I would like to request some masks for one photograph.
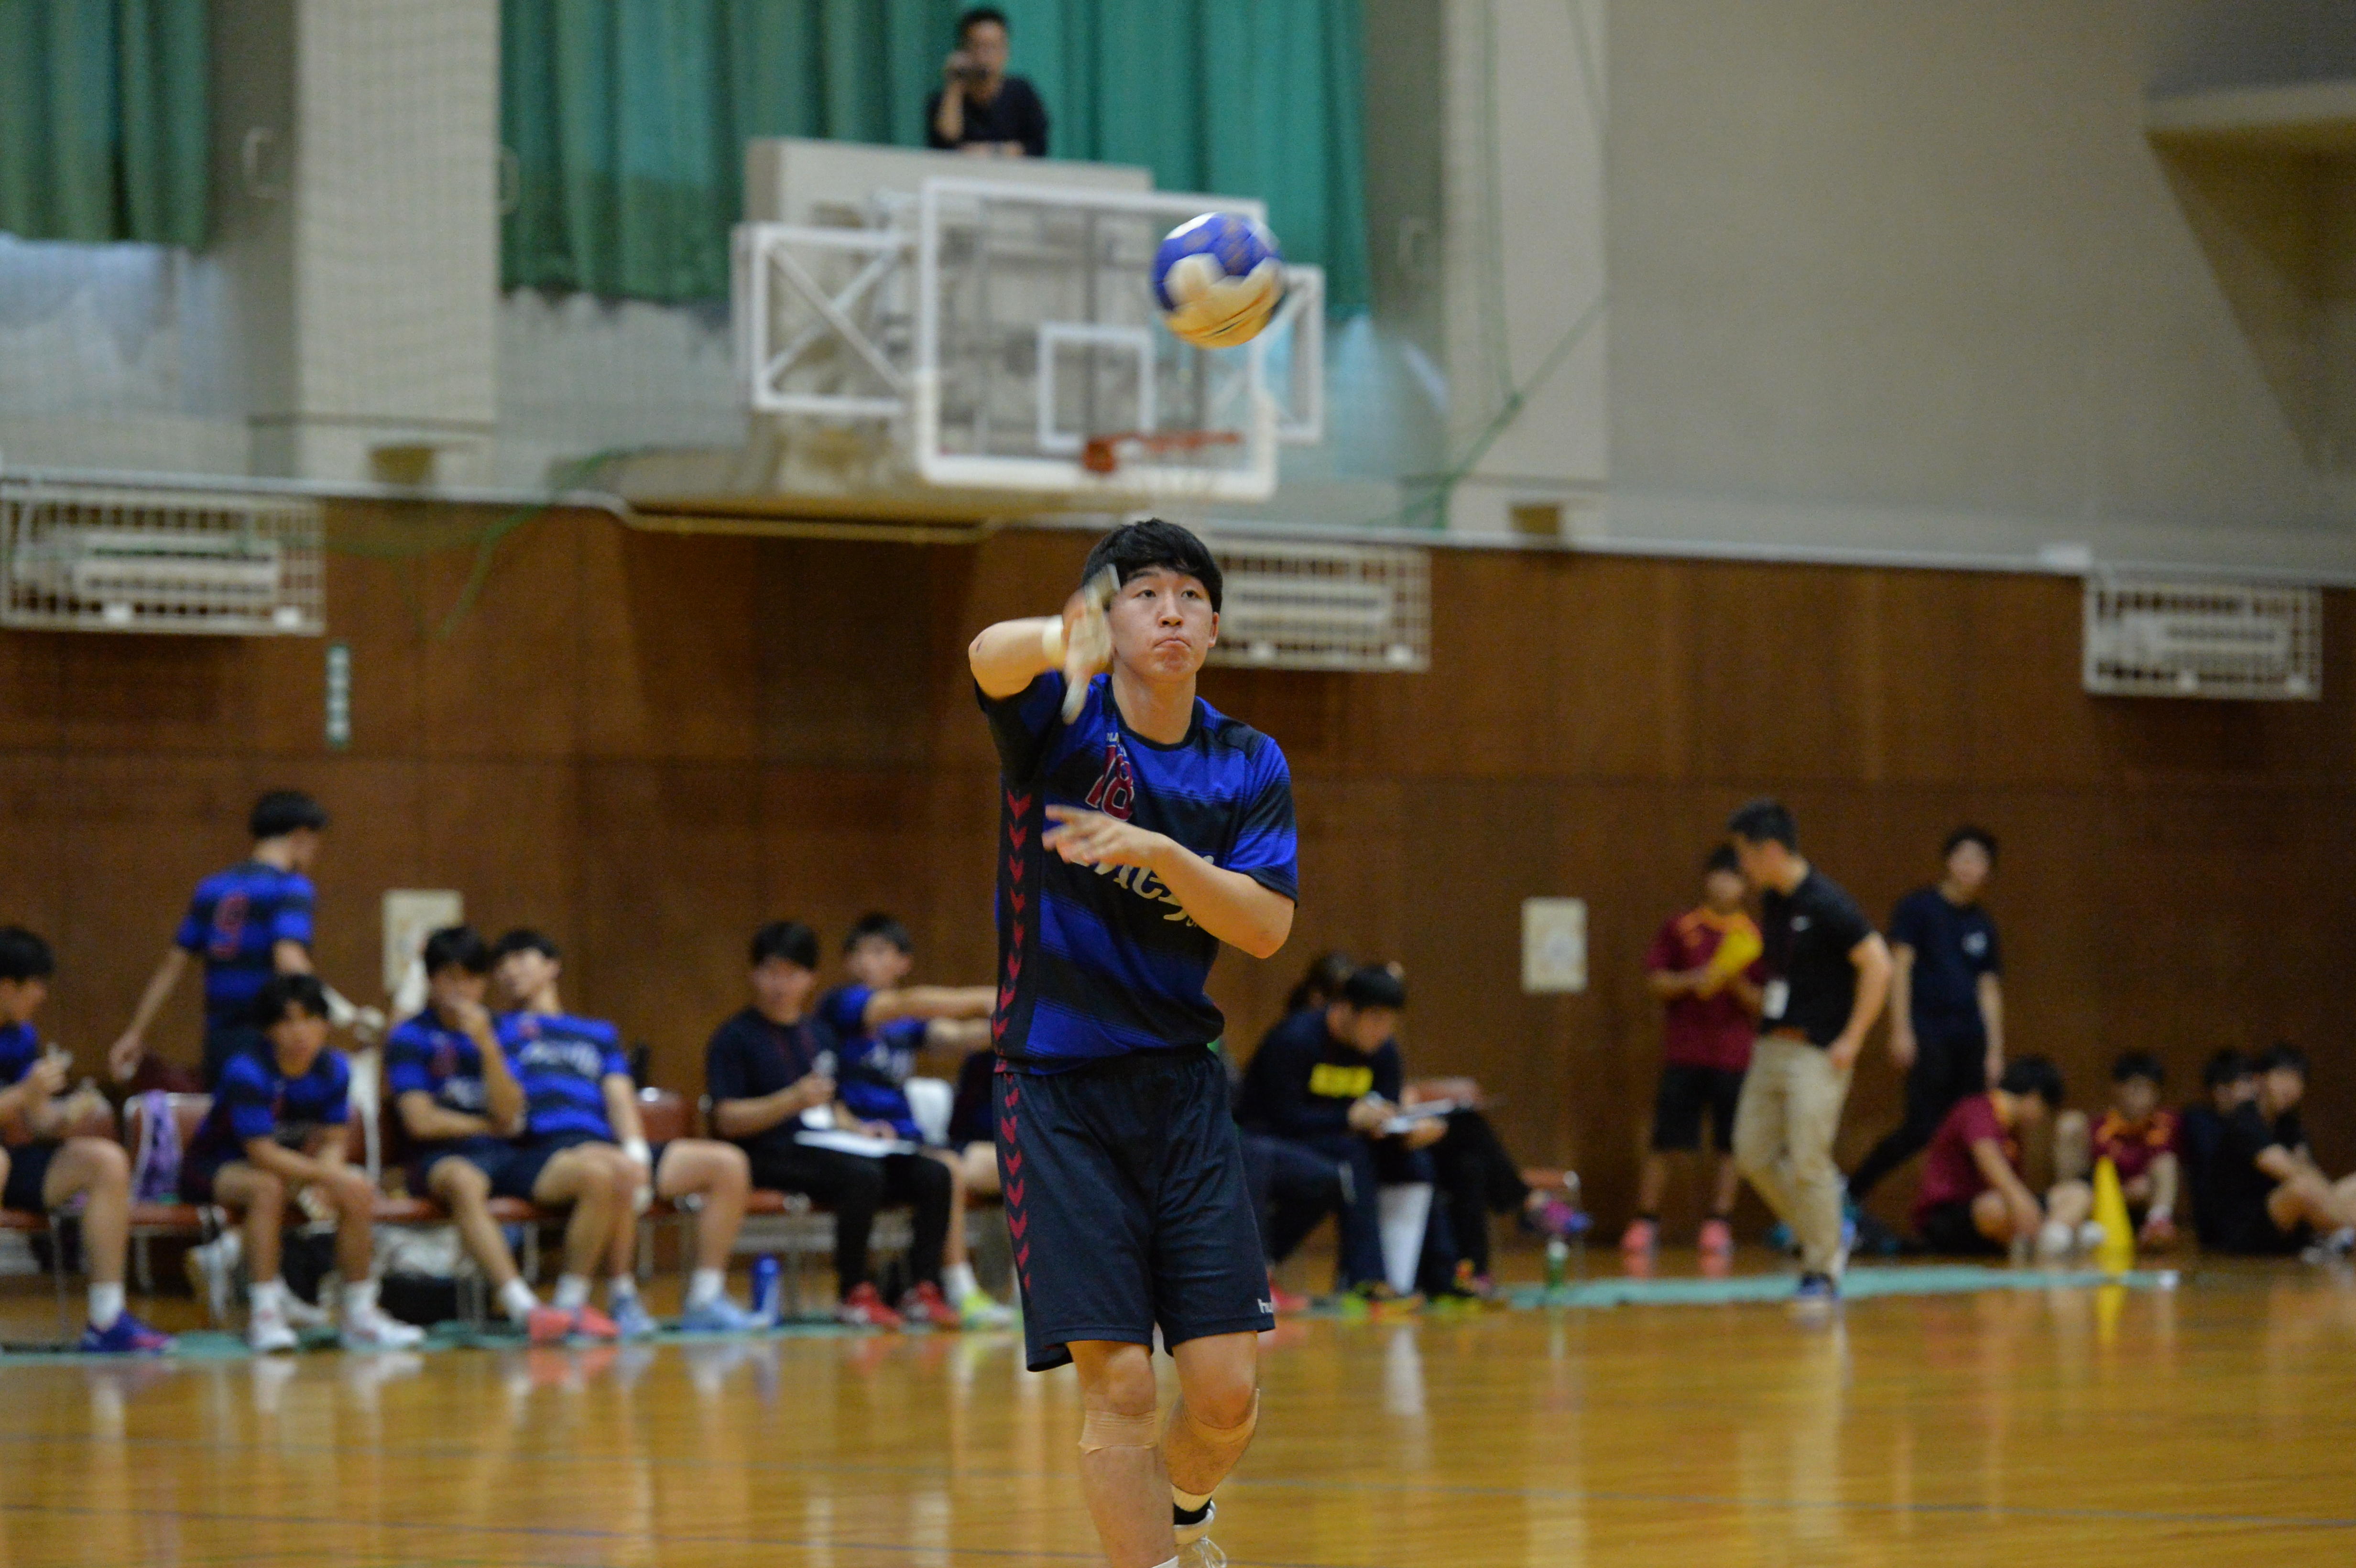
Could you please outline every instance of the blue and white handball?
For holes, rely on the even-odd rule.
[[[1254,338],[1267,324],[1284,293],[1284,267],[1276,239],[1265,227],[1244,216],[1217,212],[1200,215],[1174,229],[1162,241],[1153,262],[1152,287],[1169,329],[1183,341],[1205,348],[1234,347]]]

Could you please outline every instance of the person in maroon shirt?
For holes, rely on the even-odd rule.
[[[2139,1245],[2158,1249],[2173,1244],[2177,1235],[2174,1215],[2180,1186],[2179,1126],[2177,1113],[2160,1104],[2165,1068],[2156,1054],[2134,1050],[2120,1055],[2113,1064],[2111,1106],[2091,1124],[2085,1116],[2066,1113],[2056,1124],[2055,1159],[2057,1173],[2064,1177],[2089,1176],[2100,1159],[2109,1158],[2115,1166],[2131,1217],[2140,1215]]]
[[[2021,1177],[2019,1134],[2042,1125],[2063,1103],[2063,1080],[2051,1061],[2033,1055],[2007,1063],[1995,1090],[1960,1101],[1943,1121],[1926,1151],[1912,1219],[1926,1246],[1934,1253],[1969,1254],[2023,1253],[2033,1239],[2042,1255],[2059,1256],[2082,1240],[2091,1209],[2091,1190],[2083,1180],[2059,1181],[2040,1202]]]
[[[1732,1125],[1756,1029],[1761,992],[1751,971],[1762,950],[1758,929],[1743,908],[1745,882],[1731,848],[1720,845],[1705,862],[1702,905],[1665,921],[1645,955],[1648,988],[1664,1002],[1663,1057],[1651,1142],[1640,1180],[1639,1212],[1622,1238],[1623,1253],[1648,1259],[1657,1243],[1660,1205],[1671,1156],[1700,1152],[1704,1113],[1709,1114],[1711,1145],[1719,1156],[1709,1214],[1698,1240],[1705,1259],[1723,1259],[1732,1253],[1731,1214],[1740,1177],[1731,1153]]]

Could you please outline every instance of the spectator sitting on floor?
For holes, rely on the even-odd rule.
[[[2217,1172],[2222,1155],[2227,1123],[2237,1108],[2254,1096],[2257,1083],[2248,1056],[2230,1047],[2214,1053],[2204,1067],[2203,1082],[2208,1099],[2186,1106],[2179,1123],[2179,1138],[2185,1190],[2197,1237],[2206,1247],[2222,1244],[2222,1216],[2217,1205],[2218,1188]]]
[[[65,1094],[71,1059],[63,1052],[44,1049],[31,1020],[45,1000],[56,965],[47,941],[18,926],[0,927],[0,1129],[16,1136],[0,1152],[0,1207],[35,1213],[53,1213],[81,1196],[80,1242],[90,1280],[87,1323],[77,1348],[88,1353],[156,1352],[171,1349],[173,1340],[132,1315],[124,1306],[124,1260],[131,1201],[130,1168],[124,1148],[112,1137],[77,1136],[71,1130],[83,1115],[107,1109],[91,1090]]]
[[[2060,1180],[2040,1201],[2022,1179],[2019,1135],[2039,1125],[2062,1106],[2064,1092],[2062,1075],[2049,1061],[2030,1055],[2007,1063],[1995,1089],[1963,1099],[1944,1118],[1926,1152],[1912,1221],[1929,1250],[1948,1254],[2025,1253],[2033,1240],[2040,1256],[2055,1259],[2096,1238],[2085,1232],[2093,1195],[2083,1180]]]
[[[2055,1149],[2056,1171],[2066,1177],[2091,1177],[2096,1160],[2111,1159],[2131,1214],[2140,1216],[2139,1242],[2147,1248],[2165,1248],[2176,1240],[2175,1211],[2179,1190],[2179,1120],[2176,1113],[2159,1104],[2165,1068],[2154,1053],[2137,1051],[2120,1054],[2112,1067],[2111,1104],[2090,1127],[2083,1117],[2065,1117],[2056,1127]]]
[[[2319,1255],[2345,1255],[2356,1247],[2356,1175],[2331,1181],[2314,1163],[2297,1112],[2308,1075],[2307,1059],[2294,1045],[2276,1044],[2256,1061],[2256,1094],[2237,1105],[2227,1119],[2214,1172],[2219,1234],[2214,1245],[2221,1251],[2249,1255],[2276,1255],[2297,1253],[2319,1234]]]

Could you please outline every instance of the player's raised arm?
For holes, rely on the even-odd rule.
[[[969,666],[981,692],[992,699],[1004,699],[1023,692],[1040,675],[1061,667],[1070,687],[1079,688],[1110,661],[1113,645],[1104,612],[1119,581],[1116,577],[1092,581],[1068,598],[1060,615],[1025,618],[999,623],[983,630],[969,646]]]

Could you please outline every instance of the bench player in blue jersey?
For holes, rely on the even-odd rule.
[[[322,986],[310,975],[281,975],[268,980],[249,1005],[260,1040],[225,1062],[210,1109],[190,1140],[181,1167],[181,1196],[188,1204],[217,1204],[241,1214],[245,1254],[252,1279],[248,1340],[257,1351],[292,1349],[297,1342],[290,1319],[290,1297],[279,1272],[281,1232],[301,1191],[311,1189],[335,1211],[337,1267],[344,1284],[340,1337],[347,1349],[405,1349],[423,1339],[419,1329],[391,1318],[379,1308],[371,1259],[376,1191],[367,1174],[345,1160],[350,1073],[344,1056],[327,1047],[327,1005]]]
[[[913,937],[904,923],[887,913],[873,912],[854,923],[844,941],[844,965],[851,981],[825,994],[817,1010],[839,1038],[838,1094],[842,1106],[863,1123],[889,1126],[893,1136],[925,1144],[905,1088],[922,1053],[927,1051],[972,1052],[989,1046],[994,987],[911,986],[905,982],[913,965]],[[973,1151],[987,1164],[987,1179],[969,1168],[965,1151],[951,1146],[925,1151],[952,1171],[951,1205],[940,1285],[920,1280],[914,1291],[916,1312],[934,1322],[976,1328],[1004,1327],[1014,1315],[981,1289],[971,1267],[965,1232],[968,1200],[977,1191],[997,1190],[994,1148]]]
[[[329,818],[315,799],[300,791],[276,790],[260,796],[248,817],[253,844],[248,859],[199,882],[166,955],[152,976],[128,1026],[109,1051],[110,1067],[116,1080],[136,1088],[150,1086],[135,1081],[148,1054],[145,1035],[193,959],[204,964],[204,1032],[200,1077],[205,1091],[214,1090],[227,1061],[259,1045],[260,1031],[249,1017],[253,1000],[273,975],[313,973],[315,888],[308,875]],[[339,1019],[352,1009],[329,993]]]
[[[172,1339],[131,1315],[124,1307],[123,1265],[131,1202],[130,1167],[123,1147],[111,1136],[74,1135],[72,1130],[86,1110],[107,1111],[92,1090],[64,1094],[71,1058],[62,1051],[44,1050],[32,1020],[45,1000],[55,967],[53,954],[45,939],[19,926],[0,927],[0,1130],[10,1141],[0,1151],[0,1207],[36,1213],[54,1212],[79,1196],[85,1200],[80,1218],[80,1242],[90,1280],[88,1322],[78,1349],[93,1352],[154,1352],[171,1349]]]
[[[482,1270],[504,1315],[540,1344],[578,1334],[597,1339],[616,1338],[614,1322],[585,1302],[568,1312],[542,1305],[524,1280],[488,1204],[499,1177],[520,1154],[511,1138],[524,1125],[525,1093],[498,1044],[484,1001],[490,965],[489,947],[472,928],[461,925],[434,931],[423,945],[423,965],[429,985],[425,1008],[393,1029],[386,1042],[385,1085],[411,1146],[410,1191],[432,1196],[448,1211],[470,1255]],[[626,1198],[616,1189],[627,1172],[597,1170],[577,1160],[549,1183],[549,1207],[571,1206],[565,1238],[565,1271],[584,1296],[594,1267],[610,1247],[614,1226],[630,1214]]]
[[[745,1152],[733,1145],[689,1137],[649,1147],[637,1112],[636,1090],[613,1023],[566,1014],[560,997],[561,954],[550,938],[526,928],[506,933],[494,948],[495,978],[513,1010],[498,1019],[496,1033],[525,1093],[525,1135],[519,1150],[494,1179],[496,1193],[546,1201],[582,1168],[602,1171],[623,1206],[606,1252],[608,1312],[623,1336],[637,1337],[655,1328],[637,1295],[635,1278],[636,1216],[657,1198],[696,1198],[696,1258],[679,1328],[687,1332],[736,1332],[754,1327],[752,1317],[725,1296],[726,1267],[743,1219],[751,1179]],[[573,1312],[586,1301],[586,1277],[561,1277],[554,1307]]]
[[[1207,549],[1188,530],[1157,520],[1124,526],[1098,541],[1062,615],[993,624],[972,642],[969,660],[1001,763],[997,908],[1001,942],[994,1098],[1001,1172],[1033,1371],[1075,1362],[1084,1395],[1079,1467],[1084,1495],[1113,1568],[1174,1568],[1182,1546],[1210,1561],[1211,1493],[1248,1446],[1258,1418],[1257,1333],[1274,1326],[1264,1261],[1219,1050],[1225,1022],[1204,987],[1221,942],[1264,959],[1289,937],[1298,886],[1290,771],[1276,742],[1201,701],[1195,679],[1216,636],[1222,575]],[[1176,1361],[1180,1395],[1165,1426],[1158,1423],[1151,1350],[1157,1330]]]

